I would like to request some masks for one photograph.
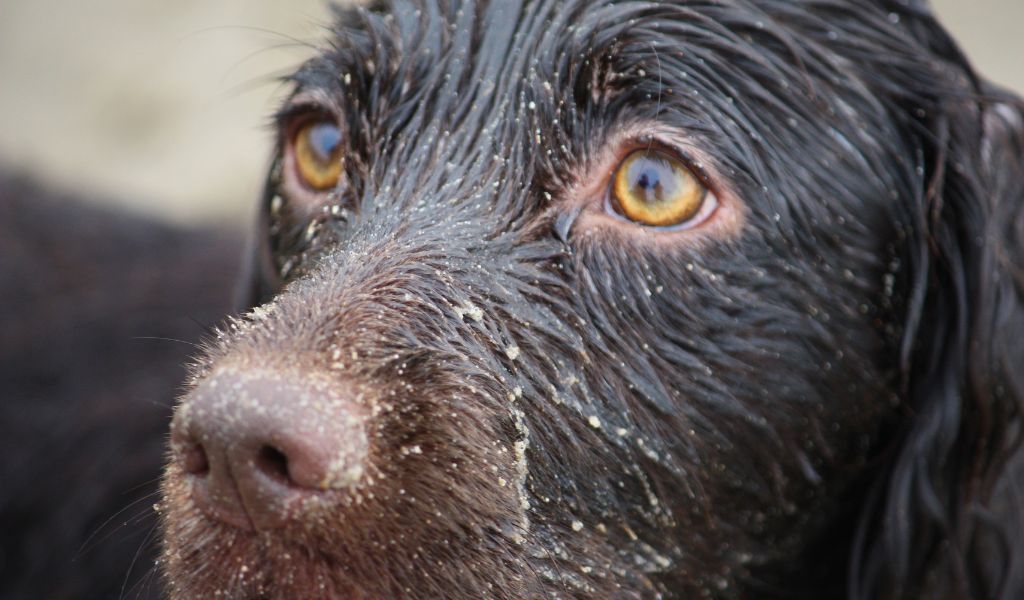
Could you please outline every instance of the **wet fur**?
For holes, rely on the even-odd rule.
[[[244,539],[195,513],[172,466],[165,481],[167,574],[173,596],[327,594],[367,597],[800,597],[1014,597],[1021,589],[1015,529],[1019,480],[1005,461],[1018,453],[1021,342],[1021,121],[1018,101],[982,86],[954,44],[923,6],[866,2],[413,4],[343,12],[333,46],[294,76],[299,92],[316,92],[347,119],[347,183],[338,190],[339,215],[311,225],[287,204],[274,214],[278,169],[269,178],[262,259],[254,263],[253,300],[270,302],[231,327],[199,363],[196,381],[222,363],[313,373],[367,386],[371,404],[395,397],[375,423],[383,484],[366,483],[353,492],[363,508],[325,509],[314,530]],[[561,202],[619,130],[669,126],[706,152],[746,206],[746,224],[739,239],[695,247],[661,246],[575,228]],[[231,540],[247,576],[207,564]],[[400,453],[409,440],[420,441],[432,462]],[[418,503],[406,503],[395,492],[402,484]],[[280,356],[303,356],[295,367],[282,365]]]
[[[375,479],[309,517],[316,527],[254,536],[233,531],[198,514],[173,463],[165,477],[165,567],[172,598],[196,597],[220,591],[231,597],[687,597],[1016,598],[1021,592],[1019,445],[1022,347],[1022,126],[1020,102],[983,84],[923,4],[865,0],[761,1],[748,2],[610,3],[406,3],[341,11],[332,45],[293,77],[298,94],[310,94],[341,114],[347,128],[347,180],[331,199],[341,210],[306,219],[279,190],[280,164],[272,168],[250,291],[259,308],[227,328],[197,364],[194,382],[221,368],[265,369],[359,385],[374,409]],[[581,226],[565,200],[623,130],[668,131],[702,150],[745,208],[745,223],[739,238],[657,245],[639,235],[609,235]],[[210,564],[226,551],[231,568]]]

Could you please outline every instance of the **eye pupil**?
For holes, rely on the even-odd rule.
[[[678,185],[673,185],[673,181],[677,180],[672,171],[672,165],[654,155],[646,154],[631,163],[630,170],[635,172],[634,181],[631,192],[645,202],[650,203],[657,203],[669,201],[678,193]]]
[[[656,195],[661,184],[656,175],[652,173],[644,172],[639,177],[637,180],[636,186],[646,191],[653,191]]]
[[[341,138],[341,133],[337,126],[330,123],[319,123],[312,126],[309,131],[309,137],[310,145],[316,155],[316,158],[323,162],[328,162],[340,146]]]

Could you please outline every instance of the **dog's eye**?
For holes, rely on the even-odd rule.
[[[339,180],[343,165],[341,131],[336,124],[322,119],[308,122],[298,129],[293,140],[295,163],[303,183],[314,190],[322,191],[333,188]]]
[[[613,175],[609,195],[609,207],[622,216],[634,222],[653,227],[668,227],[686,224],[698,217],[709,196],[708,190],[700,181],[679,159],[658,150],[637,150],[628,155],[617,168]]]

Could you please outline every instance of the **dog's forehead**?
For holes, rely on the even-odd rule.
[[[508,84],[545,75],[551,78],[579,73],[587,63],[644,60],[656,65],[659,53],[710,60],[717,67],[772,68],[777,59],[790,62],[808,58],[804,53],[833,49],[838,57],[851,47],[865,48],[865,40],[905,35],[884,25],[899,24],[899,14],[886,11],[882,0],[761,0],[747,1],[697,0],[655,1],[587,0],[483,1],[384,0],[369,6],[338,8],[333,41],[319,64],[322,70],[305,80],[319,79],[329,67],[365,68],[378,77],[392,71],[428,76],[416,84],[436,83],[430,74],[449,75],[444,80],[458,88],[483,80]],[[885,52],[896,51],[903,39],[880,45],[880,56],[866,60],[885,61]],[[743,59],[751,64],[730,65],[712,60],[716,57]],[[805,76],[817,76],[815,64],[802,64]],[[902,11],[920,3],[901,2]]]
[[[910,124],[890,89],[923,104],[936,80],[926,53],[903,24],[874,0],[796,1],[589,2],[570,0],[433,2],[429,0],[395,0],[366,7],[340,9],[330,47],[296,73],[297,93],[332,107],[347,125],[347,164],[355,193],[376,208],[415,200],[436,209],[440,200],[486,207],[489,214],[505,214],[497,228],[522,217],[522,224],[582,178],[594,176],[594,158],[630,131],[657,136],[659,128],[699,149],[725,181],[763,214],[804,229],[835,216],[855,217],[865,204],[897,196],[911,167],[902,158]]]
[[[585,120],[591,131],[573,138],[597,138],[605,127],[629,121],[666,120],[693,135],[719,136],[719,141],[746,142],[774,127],[830,127],[836,122],[858,119],[861,130],[874,124],[867,112],[883,113],[868,85],[885,86],[885,79],[898,77],[918,66],[908,54],[919,50],[874,0],[835,2],[766,0],[758,2],[591,2],[558,0],[436,3],[429,0],[397,0],[363,8],[340,10],[332,46],[294,76],[302,88],[321,90],[355,118],[360,129],[371,129],[378,143],[416,126],[437,128],[438,135],[498,139],[505,145],[536,146],[536,134],[519,141],[518,133],[551,126],[551,135]],[[881,50],[871,55],[862,52],[868,40]],[[541,138],[542,145],[557,148],[563,140]],[[749,154],[749,148],[733,148],[733,152]]]

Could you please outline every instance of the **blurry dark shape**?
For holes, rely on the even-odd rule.
[[[79,198],[46,189],[30,179],[0,174],[0,449],[0,598],[131,598],[160,596],[153,566],[157,551],[155,503],[171,406],[185,372],[182,364],[196,351],[194,343],[230,309],[231,288],[240,254],[239,236],[221,231],[181,229],[81,202]]]

